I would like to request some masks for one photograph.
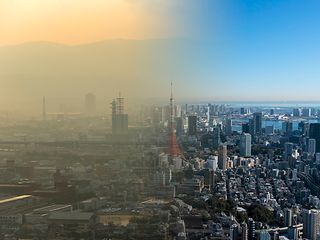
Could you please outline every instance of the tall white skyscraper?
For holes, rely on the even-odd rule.
[[[243,133],[240,138],[240,155],[244,157],[248,157],[251,156],[251,135],[248,133]]]

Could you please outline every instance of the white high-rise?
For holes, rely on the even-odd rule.
[[[251,156],[251,135],[248,133],[243,133],[240,138],[240,155],[244,157],[248,157]]]

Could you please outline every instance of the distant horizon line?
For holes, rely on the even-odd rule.
[[[84,42],[78,43],[71,43],[73,44],[51,40],[35,40],[25,41],[17,43],[11,43],[13,44],[8,43],[4,44],[0,44],[0,48],[3,47],[11,47],[24,45],[31,44],[37,44],[37,43],[41,44],[45,44],[60,45],[74,47],[72,46],[77,46],[94,44],[106,42],[111,41],[109,42],[116,41],[130,41],[134,42],[135,41],[137,42],[142,41],[140,42],[147,41],[165,41],[170,40],[174,41],[179,40],[191,40],[193,39],[182,37],[174,37],[162,38],[158,37],[160,38],[146,38],[142,39],[126,38],[116,38],[104,39],[93,41]]]

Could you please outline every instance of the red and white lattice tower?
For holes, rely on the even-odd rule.
[[[169,129],[169,138],[170,143],[169,148],[169,154],[172,158],[173,157],[181,155],[181,151],[178,145],[177,140],[175,126],[175,121],[174,106],[173,89],[173,85],[171,82],[171,89],[170,106],[170,110]]]

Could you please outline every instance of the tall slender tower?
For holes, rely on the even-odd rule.
[[[46,121],[46,101],[45,96],[43,96],[42,111],[42,120],[45,121]]]
[[[169,130],[169,135],[170,139],[169,154],[172,158],[173,157],[180,155],[181,153],[180,149],[177,143],[175,127],[174,114],[174,106],[173,89],[173,85],[171,81],[171,87],[170,106],[170,111]]]

